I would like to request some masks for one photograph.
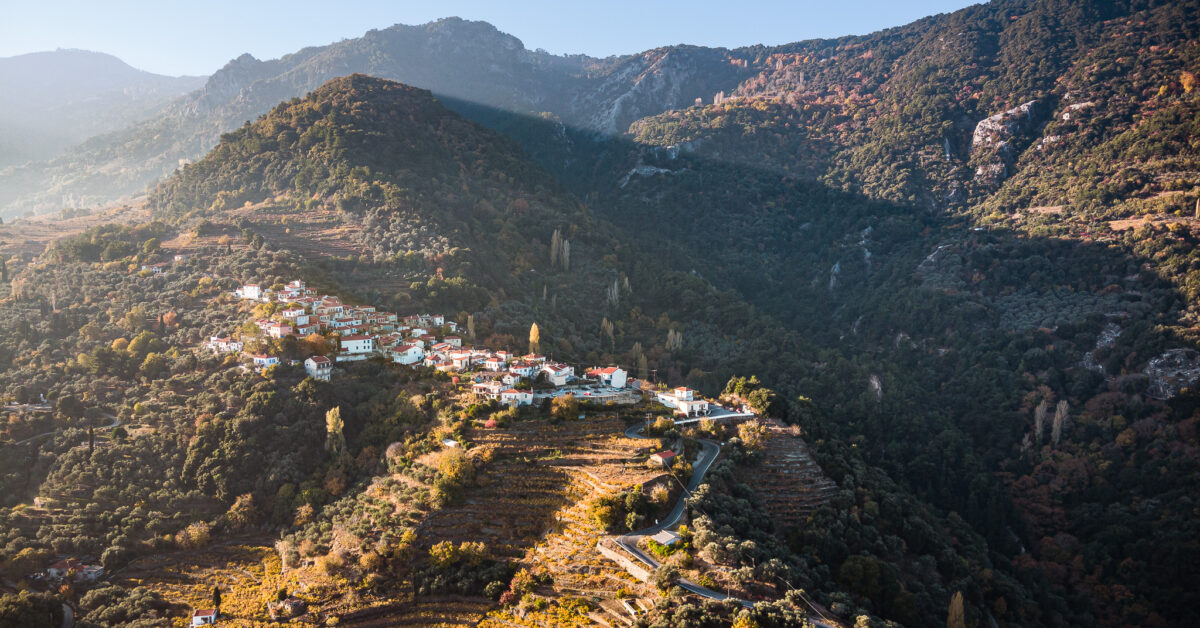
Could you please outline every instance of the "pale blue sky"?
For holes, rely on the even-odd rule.
[[[323,45],[397,23],[420,24],[448,15],[487,21],[522,40],[529,49],[543,48],[553,53],[584,53],[595,56],[631,53],[658,46],[682,43],[732,47],[759,43],[776,44],[806,39],[866,33],[974,4],[968,0],[694,0],[687,1],[623,0],[584,3],[571,0],[444,0],[433,2],[370,0],[301,0],[261,2],[250,0],[111,0],[0,0],[0,57],[59,48],[77,48],[110,53],[139,68],[163,74],[209,74],[245,51],[261,59],[274,58],[306,46]]]

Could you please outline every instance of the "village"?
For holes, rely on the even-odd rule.
[[[577,372],[575,367],[535,353],[524,354],[465,345],[457,323],[441,314],[410,314],[402,317],[396,313],[381,311],[371,305],[349,305],[335,295],[319,294],[297,278],[275,291],[256,284],[245,284],[230,294],[236,299],[271,305],[276,314],[252,321],[260,334],[271,339],[298,338],[327,334],[337,342],[330,355],[312,355],[302,362],[309,377],[330,382],[335,364],[380,358],[409,367],[423,366],[453,375],[455,382],[470,383],[470,392],[480,401],[495,401],[508,406],[531,406],[570,393],[586,402],[635,404],[647,397],[662,404],[683,421],[697,421],[702,417],[725,417],[744,413],[744,409],[729,410],[700,397],[697,392],[684,386],[665,391],[646,381],[635,378],[619,366],[594,366]],[[243,354],[247,340],[229,335],[211,337],[204,346],[216,354]],[[261,371],[284,362],[280,356],[264,353],[244,353],[248,368]]]

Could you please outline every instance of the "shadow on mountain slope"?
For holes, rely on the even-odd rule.
[[[1089,613],[1108,626],[1135,616],[1185,626],[1192,618],[1190,589],[1177,580],[1193,544],[1186,535],[1187,493],[1200,487],[1191,393],[1164,404],[1162,390],[1177,392],[1196,364],[1186,332],[1187,301],[1162,269],[1191,260],[1197,237],[1181,229],[1138,240],[1115,233],[1084,242],[981,226],[967,215],[940,214],[832,190],[807,177],[706,156],[703,146],[651,147],[571,129],[551,119],[518,116],[451,101],[450,106],[517,139],[529,155],[565,182],[592,210],[638,244],[648,259],[734,292],[802,338],[812,355],[757,354],[750,361],[732,357],[728,365],[743,373],[757,373],[791,402],[791,417],[826,442],[824,463],[838,478],[839,456],[857,454],[944,511],[958,513],[987,539],[1001,560],[1045,567],[1054,582],[1093,606],[1075,608],[1072,624]],[[1160,471],[1140,471],[1138,461],[1160,459],[1177,434],[1187,434]],[[1170,567],[1158,572],[1135,550],[1139,537],[1165,541],[1146,550]],[[1137,602],[1108,600],[1105,586],[1135,586]],[[713,306],[687,300],[662,306],[682,310]],[[1066,403],[1058,429],[1050,425],[1056,401]],[[711,388],[716,383],[692,372],[683,380]],[[1088,581],[1068,566],[1077,559],[1096,580]],[[1039,403],[1052,406],[1041,428],[1035,418]],[[1176,367],[1155,367],[1174,358]],[[1171,481],[1157,480],[1169,468]],[[649,279],[632,273],[635,284]]]

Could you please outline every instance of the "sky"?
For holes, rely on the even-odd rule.
[[[732,47],[762,43],[770,45],[808,39],[867,33],[973,4],[970,0],[671,0],[612,0],[584,2],[573,0],[440,0],[431,3],[406,0],[301,0],[260,2],[252,0],[85,0],[1,0],[0,5],[0,57],[61,48],[92,50],[112,54],[140,69],[167,75],[209,75],[245,51],[260,59],[276,58],[306,46],[324,45],[398,23],[419,24],[449,16],[486,21],[522,40],[528,49],[542,48],[554,54],[581,53],[601,57],[680,43]]]

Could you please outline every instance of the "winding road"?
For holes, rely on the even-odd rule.
[[[642,538],[674,526],[680,519],[686,507],[686,499],[698,488],[707,472],[720,453],[721,448],[718,443],[705,439],[699,439],[703,449],[693,466],[693,474],[684,493],[664,520],[653,526],[626,534],[611,537],[613,541],[635,558],[653,571],[660,565],[653,557],[639,549],[638,542]],[[701,596],[718,601],[733,599],[745,607],[749,608],[753,607],[753,602],[733,597],[699,585],[685,579],[680,579],[677,583],[681,588]],[[809,620],[819,628],[838,628],[837,624],[831,623],[827,617],[809,614]],[[638,423],[625,430],[625,436],[632,438],[650,438],[641,434],[643,426]]]
[[[644,564],[652,571],[661,565],[651,556],[642,551],[638,546],[640,539],[674,526],[682,516],[686,507],[686,500],[701,484],[705,475],[719,454],[721,448],[719,444],[711,440],[699,439],[703,449],[693,465],[693,474],[682,495],[668,515],[655,525],[623,535],[613,536],[612,540],[640,562]],[[680,579],[677,584],[682,588],[698,595],[719,601],[730,599],[730,596],[694,583],[685,579]],[[632,438],[650,438],[641,434],[642,425],[633,425],[624,432],[626,436]],[[752,607],[753,603],[732,597],[745,607]]]

